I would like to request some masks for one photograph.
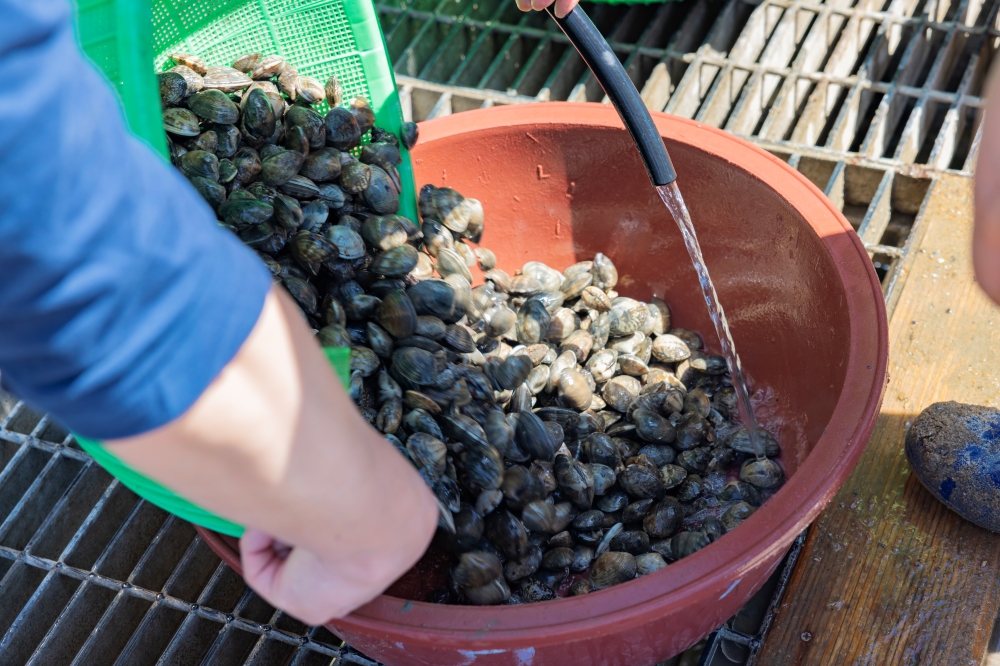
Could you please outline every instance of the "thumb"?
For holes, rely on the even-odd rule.
[[[555,13],[558,18],[563,18],[571,12],[575,8],[579,1],[580,0],[557,0],[555,6]]]

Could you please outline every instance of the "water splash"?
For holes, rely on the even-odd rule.
[[[690,215],[675,181],[655,188],[675,220],[681,232],[686,247],[698,277],[709,314],[720,340],[721,349],[732,379],[737,398],[738,407],[741,419],[748,432],[751,443],[758,459],[765,459],[763,444],[758,436],[758,425],[753,412],[742,371],[742,367],[734,345],[725,314],[707,269]]]

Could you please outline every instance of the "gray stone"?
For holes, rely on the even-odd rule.
[[[950,402],[933,404],[927,408],[914,420],[906,438],[905,450],[913,472],[926,488],[944,504],[967,520],[995,532],[1000,532],[1000,411],[993,408]]]

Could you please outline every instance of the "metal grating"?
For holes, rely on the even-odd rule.
[[[999,43],[995,0],[834,0],[828,3],[799,0],[766,0],[755,6],[741,0],[687,0],[656,5],[584,5],[611,44],[650,108],[694,119],[733,132],[774,151],[870,167],[928,174],[942,169],[970,174],[976,153],[985,77]],[[550,100],[606,101],[598,84],[558,29],[542,14],[522,14],[507,0],[402,0],[397,4],[378,5],[386,38],[410,119],[421,120],[481,106]]]
[[[655,5],[584,4],[651,109],[683,116],[733,132],[772,152],[803,173],[844,211],[866,246],[881,279],[890,313],[903,276],[902,264],[934,176],[946,171],[970,177],[978,150],[985,81],[1000,40],[997,0],[765,0],[755,5],[742,0],[685,0]],[[378,5],[406,116],[417,121],[481,107],[551,100],[608,102],[597,82],[557,27],[544,14],[523,14],[508,0],[402,0]]]

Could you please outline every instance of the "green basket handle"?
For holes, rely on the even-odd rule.
[[[210,512],[186,500],[164,486],[143,475],[129,466],[114,454],[112,450],[99,441],[76,436],[77,441],[83,450],[89,454],[107,471],[116,478],[127,488],[139,496],[162,509],[192,523],[232,537],[241,537],[244,531],[243,527]],[[345,388],[350,384],[350,349],[345,347],[326,347],[323,351]]]

